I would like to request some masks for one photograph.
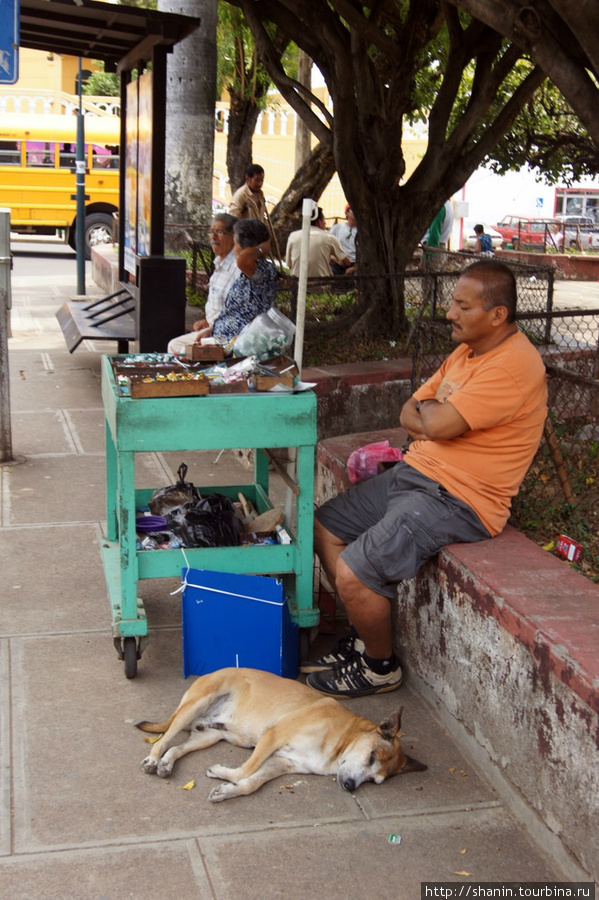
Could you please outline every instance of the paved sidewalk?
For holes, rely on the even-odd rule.
[[[158,898],[185,900],[317,900],[420,898],[421,881],[457,883],[566,880],[513,817],[485,777],[445,733],[436,714],[407,683],[398,692],[350,702],[351,709],[379,720],[403,704],[404,748],[429,766],[428,771],[395,778],[380,786],[365,784],[354,794],[343,792],[331,777],[297,776],[275,780],[251,796],[212,806],[206,798],[213,784],[203,773],[215,761],[234,764],[248,753],[224,743],[181,759],[168,781],[143,774],[139,765],[148,748],[133,723],[143,718],[158,720],[171,712],[183,694],[179,597],[175,580],[146,581],[139,585],[149,618],[150,640],[136,679],[128,681],[112,645],[109,606],[100,554],[104,512],[103,412],[100,391],[101,352],[117,352],[111,345],[84,344],[71,356],[67,351],[54,314],[74,285],[21,276],[13,279],[13,337],[9,340],[13,451],[23,461],[1,468],[0,544],[3,596],[0,624],[0,897],[16,900],[112,900]],[[229,451],[215,464],[213,453],[185,454],[191,480],[204,485],[215,479],[238,483],[240,462]],[[182,458],[180,453],[141,456],[136,473],[140,486],[159,486],[170,481]],[[389,843],[392,834],[401,836],[401,843]],[[182,789],[193,778],[194,790]]]

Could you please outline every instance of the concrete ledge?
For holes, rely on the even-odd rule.
[[[599,876],[599,732],[599,587],[509,526],[496,538],[478,543],[450,545],[423,567],[417,578],[398,585],[395,619],[396,644],[405,667],[489,760],[496,773],[525,804],[531,816],[554,836],[573,872],[581,870],[596,880]],[[401,428],[332,438],[318,444],[318,490],[319,502],[350,486],[344,466],[350,451],[361,445],[388,437],[392,445],[401,446],[405,437]]]
[[[374,431],[343,435],[320,441],[317,447],[317,468],[315,493],[317,506],[321,505],[327,500],[351,486],[346,469],[347,460],[352,452],[367,444],[387,439],[392,447],[403,448],[407,443],[408,435],[404,428],[399,427],[390,429],[380,429]]]
[[[119,289],[120,285],[118,275],[118,250],[116,246],[112,245],[99,245],[92,247],[91,259],[92,279],[106,295],[112,294]]]
[[[411,381],[412,365],[410,359],[394,359],[321,367],[304,368],[302,372],[303,381],[316,383],[315,392],[318,398],[318,434],[320,438],[378,429],[394,428],[398,420],[398,412],[411,394]]]
[[[498,250],[495,255],[499,258],[508,259],[534,266],[551,266],[555,271],[556,277],[562,279],[571,279],[581,281],[596,281],[599,277],[599,253],[579,254],[545,253],[508,250]]]

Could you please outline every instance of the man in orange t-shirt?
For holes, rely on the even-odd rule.
[[[440,368],[403,406],[399,420],[413,440],[402,463],[332,499],[316,511],[315,549],[347,612],[352,631],[328,655],[301,665],[310,685],[323,693],[351,697],[394,690],[402,683],[401,667],[392,647],[391,606],[397,582],[414,576],[422,564],[448,543],[484,540],[501,532],[508,518],[510,505],[536,453],[546,417],[547,390],[544,365],[537,351],[519,330],[515,320],[517,296],[513,272],[501,262],[488,259],[469,266],[459,278],[447,317],[452,324],[452,339],[459,345]]]

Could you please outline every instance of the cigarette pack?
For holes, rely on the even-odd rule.
[[[580,561],[582,554],[582,545],[573,539],[560,533],[557,540],[556,552],[569,561],[576,562]]]

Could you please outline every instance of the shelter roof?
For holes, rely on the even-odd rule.
[[[183,15],[93,0],[20,0],[20,45],[24,47],[73,56],[104,60],[108,69],[113,69],[126,58],[149,59],[154,45],[172,46],[194,31],[199,25],[200,19]]]

